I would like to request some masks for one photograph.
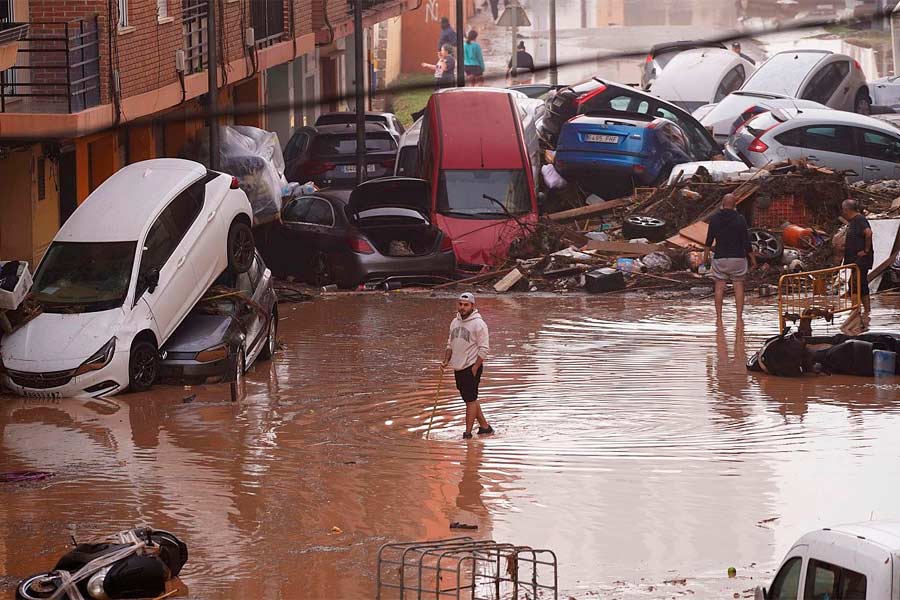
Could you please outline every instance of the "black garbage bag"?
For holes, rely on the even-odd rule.
[[[799,334],[786,332],[780,335],[769,338],[764,344],[761,350],[754,354],[748,361],[747,366],[749,370],[768,373],[776,376],[795,377],[801,376],[812,366],[808,361],[805,342]]]
[[[763,348],[749,359],[747,364],[748,370],[768,373],[779,376],[799,376],[805,373],[818,372],[872,377],[874,373],[874,350],[883,350],[896,353],[898,362],[895,372],[900,372],[900,334],[871,332],[856,336],[837,335],[804,338],[796,333],[785,332],[781,335],[770,338],[764,343]],[[820,349],[812,349],[808,346],[828,346]]]

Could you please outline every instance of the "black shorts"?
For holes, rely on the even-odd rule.
[[[474,65],[467,65],[464,67],[464,71],[467,75],[477,77],[483,75],[484,71],[480,66]]]
[[[870,295],[870,291],[868,283],[868,273],[871,267],[870,261],[867,256],[863,258],[859,259],[854,263],[858,266],[860,277],[860,297],[866,297]],[[851,289],[855,294],[855,277],[851,281]]]
[[[471,367],[458,371],[454,371],[455,379],[457,388],[464,402],[467,403],[477,401],[478,397],[480,381],[483,371],[483,365],[478,368],[477,374],[473,374]]]

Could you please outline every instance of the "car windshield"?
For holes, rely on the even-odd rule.
[[[316,121],[316,126],[343,124],[354,124],[357,122],[356,113],[337,113],[335,114],[326,114],[319,117]],[[384,125],[388,125],[386,116],[376,115],[367,115],[365,117],[365,121],[371,123],[380,123]]]
[[[438,194],[438,211],[442,214],[467,218],[485,218],[494,219],[510,215],[521,215],[531,212],[531,201],[526,174],[524,170],[446,170],[441,172]]]
[[[45,312],[63,312],[70,313],[93,312],[112,309],[122,305],[128,292],[136,250],[136,242],[53,242],[35,274],[31,292],[35,300],[42,304]]]
[[[356,153],[356,133],[340,134],[320,135],[316,137],[312,144],[311,155],[348,155]],[[396,150],[397,144],[387,131],[383,133],[366,133],[366,152],[384,152]]]
[[[417,146],[404,146],[399,150],[397,162],[397,176],[415,177],[418,170],[418,150]]]
[[[801,83],[813,67],[822,60],[823,55],[816,52],[779,53],[773,57],[751,75],[741,89],[784,94],[790,96],[794,96],[798,93]]]

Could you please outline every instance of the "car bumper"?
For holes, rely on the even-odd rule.
[[[564,178],[605,174],[616,176],[625,176],[632,177],[643,183],[649,183],[657,177],[661,169],[661,165],[655,164],[639,157],[600,155],[592,153],[579,153],[557,152],[554,164]]]
[[[101,369],[76,376],[65,377],[57,373],[46,379],[48,383],[54,381],[65,382],[58,385],[35,385],[35,381],[49,374],[34,371],[16,370],[11,369],[2,375],[2,385],[17,395],[26,397],[51,399],[60,398],[89,398],[101,396],[110,396],[124,391],[128,387],[129,351],[116,351],[110,363]]]
[[[456,265],[455,257],[452,251],[413,257],[389,257],[378,254],[360,255],[354,255],[349,258],[341,271],[336,274],[341,287],[354,287],[364,283],[395,278],[413,280],[429,280],[452,279],[455,273]]]
[[[160,380],[164,383],[191,384],[198,385],[208,383],[217,383],[231,380],[236,367],[236,355],[232,354],[228,358],[218,361],[203,363],[192,360],[163,360],[160,365]]]

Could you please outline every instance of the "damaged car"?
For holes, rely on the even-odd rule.
[[[165,382],[199,384],[241,380],[245,371],[257,360],[270,360],[275,353],[278,321],[277,300],[271,273],[257,252],[249,271],[238,274],[225,271],[184,320],[162,349],[160,379]]]
[[[159,369],[159,348],[165,344],[194,305],[225,269],[243,274],[253,265],[254,243],[251,225],[253,215],[249,201],[232,176],[206,169],[199,163],[177,159],[158,159],[131,164],[112,175],[83,202],[58,232],[34,274],[31,296],[41,309],[40,314],[4,339],[0,345],[0,375],[5,386],[17,394],[39,398],[90,397],[113,394],[126,390],[145,391],[155,383]]]
[[[280,276],[291,275],[317,285],[335,284],[343,288],[353,288],[365,283],[446,281],[454,276],[456,265],[451,241],[429,218],[430,199],[428,183],[420,178],[388,177],[365,182],[350,193],[325,190],[290,200],[283,209],[281,226],[272,231],[265,246],[265,257],[274,272]]]

